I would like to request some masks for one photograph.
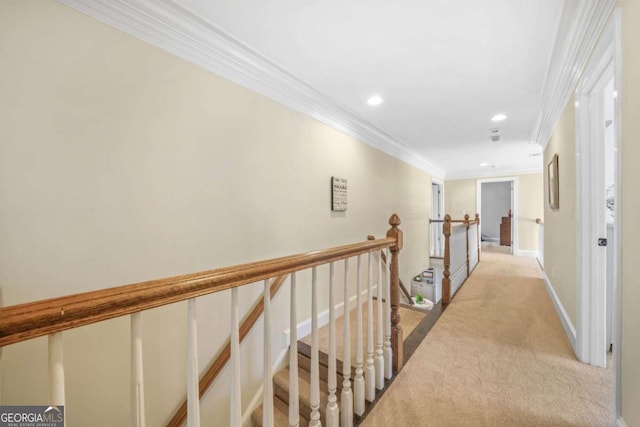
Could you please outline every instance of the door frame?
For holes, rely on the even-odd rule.
[[[433,249],[436,247],[443,251],[444,244],[442,232],[442,223],[434,223],[438,225],[430,227],[430,233],[432,233],[431,240],[430,256],[443,256],[443,252]],[[431,219],[439,219],[443,220],[446,214],[445,207],[445,188],[444,181],[437,178],[432,178],[431,187],[433,191],[434,184],[440,189],[439,202],[438,218],[434,218],[434,206],[431,207]],[[433,199],[433,192],[432,194],[432,201]]]
[[[598,136],[598,120],[604,120],[601,112],[588,109],[594,91],[607,72],[614,80],[614,138],[615,196],[613,261],[613,352],[613,388],[614,415],[617,420],[621,415],[621,354],[620,350],[621,334],[621,267],[622,221],[622,178],[621,121],[620,99],[622,95],[621,80],[620,11],[616,8],[603,32],[575,92],[576,108],[576,136],[577,232],[577,300],[576,355],[583,362],[599,366],[606,366],[606,287],[602,281],[606,260],[597,244],[601,231],[604,220],[604,187],[604,182],[603,141]],[[595,120],[590,119],[595,112]]]
[[[511,207],[512,214],[511,229],[512,237],[511,246],[511,254],[516,255],[518,254],[518,222],[517,218],[518,194],[518,177],[499,177],[497,178],[485,178],[476,180],[477,191],[476,200],[476,210],[480,217],[479,232],[482,236],[482,214],[481,210],[482,200],[482,184],[484,183],[507,182],[512,182]]]
[[[435,184],[439,187],[441,191],[440,198],[439,203],[440,201],[440,213],[442,217],[443,220],[446,213],[445,210],[445,190],[444,181],[437,178],[432,178],[432,187],[434,183]],[[432,211],[431,216],[433,220],[433,205],[432,207]]]

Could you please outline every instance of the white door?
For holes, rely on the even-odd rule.
[[[616,159],[615,143],[617,136],[615,96],[614,65],[612,46],[599,55],[594,55],[595,61],[588,69],[576,92],[577,137],[576,144],[577,161],[578,239],[578,302],[576,335],[577,355],[581,361],[600,367],[607,366],[607,353],[613,341],[613,322],[615,314],[616,244],[615,215],[611,215],[607,205],[607,198],[615,193]],[[608,236],[608,222],[610,222],[610,231]]]

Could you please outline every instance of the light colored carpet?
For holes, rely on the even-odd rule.
[[[482,252],[489,252],[496,253],[511,254],[511,246],[502,246],[497,242],[487,241],[485,241],[481,243]]]
[[[361,425],[370,426],[604,426],[611,425],[611,371],[582,364],[575,357],[540,276],[536,259],[483,252],[482,261],[426,338],[420,345],[391,386]]]

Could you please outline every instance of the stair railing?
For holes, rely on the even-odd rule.
[[[464,220],[452,220],[450,215],[446,213],[445,217],[443,231],[444,237],[444,269],[442,283],[442,301],[445,305],[450,303],[454,295],[471,274],[479,262],[481,249],[480,244],[479,226],[480,222],[479,214],[476,214],[474,220],[469,220],[469,215],[465,215]]]
[[[271,281],[269,301],[265,301],[264,297],[258,300],[249,313],[243,321],[239,329],[239,341],[242,342],[256,323],[264,313],[265,319],[265,323],[270,316],[270,301],[283,285],[288,275],[277,277]],[[201,399],[215,380],[230,359],[231,355],[231,344],[229,340],[223,349],[210,365],[205,373],[199,380],[199,398]],[[167,427],[178,427],[183,425],[187,418],[187,400],[186,398],[167,425]],[[265,361],[268,361],[268,355],[265,355]]]
[[[231,291],[231,328],[229,350],[231,373],[230,426],[241,426],[239,342],[242,332],[239,325],[238,287],[263,281],[264,331],[264,395],[263,425],[273,426],[273,397],[270,391],[272,378],[270,355],[270,298],[274,290],[269,280],[284,281],[283,277],[289,274],[291,283],[290,328],[291,333],[290,370],[297,368],[296,333],[297,329],[296,302],[296,272],[312,268],[312,310],[317,321],[317,267],[330,264],[330,321],[333,344],[333,368],[329,374],[329,401],[326,411],[326,425],[338,427],[338,412],[360,414],[364,406],[361,401],[375,399],[368,391],[374,387],[380,388],[378,378],[390,376],[403,368],[402,328],[399,324],[399,278],[398,255],[404,245],[399,216],[393,214],[388,222],[391,226],[384,238],[311,252],[180,276],[150,281],[0,308],[0,347],[49,335],[49,370],[51,405],[64,406],[65,400],[63,334],[66,330],[128,315],[131,320],[131,384],[132,396],[131,419],[134,426],[145,426],[141,313],[146,310],[182,301],[188,301],[187,383],[187,426],[200,426],[200,387],[198,363],[196,303],[198,297],[227,290]],[[345,398],[351,391],[350,368],[343,371],[343,407],[336,408],[335,311],[333,270],[335,262],[344,261],[346,270],[350,258],[359,257],[368,254],[367,297],[368,354],[364,390],[359,386],[354,387],[355,396]],[[317,426],[319,408],[319,395],[317,331],[318,325],[316,320],[312,327],[312,396],[310,420]],[[382,333],[378,332],[378,347],[375,357],[382,356],[382,363],[374,366],[375,373],[370,371],[373,348],[372,288],[374,280],[378,294],[378,331],[385,331],[386,338],[382,344]],[[298,425],[298,398],[295,376],[289,397],[289,426]],[[345,290],[343,305],[345,314],[344,345],[349,348],[349,297]],[[377,274],[372,274],[376,255],[382,249],[387,251],[388,264],[385,284],[382,279],[382,256],[377,256]],[[387,325],[382,324],[382,292],[386,287]],[[354,417],[343,417],[343,425],[352,426]],[[362,342],[362,330],[357,329],[357,342]],[[350,356],[345,349],[345,365],[349,365]],[[343,285],[348,288],[346,272]],[[361,275],[359,261],[357,277]]]
[[[399,285],[399,289],[405,297],[407,300],[407,304],[410,305],[415,305],[415,303],[410,294],[408,290],[400,279],[398,281]],[[388,270],[389,267],[387,263],[387,259],[385,254],[384,251],[381,251],[380,254],[381,255],[383,264],[384,264]],[[369,235],[367,240],[375,240],[375,236]]]

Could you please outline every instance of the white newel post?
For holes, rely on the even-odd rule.
[[[336,391],[337,387],[336,356],[335,316],[334,283],[334,263],[330,262],[330,269],[329,292],[329,343],[328,390],[329,394],[326,412],[326,421],[327,427],[339,427],[339,409],[337,403]]]
[[[297,427],[299,424],[299,403],[298,380],[298,363],[297,328],[296,293],[296,274],[294,271],[291,275],[290,310],[290,338],[289,361],[289,423],[290,427]]]
[[[241,380],[240,375],[239,322],[239,312],[238,287],[231,288],[231,312],[230,355],[231,379],[230,410],[230,426],[235,427],[240,427],[242,422],[241,403]]]
[[[375,375],[374,360],[373,321],[373,300],[372,281],[373,277],[372,264],[372,253],[369,251],[368,256],[367,270],[368,268],[367,285],[367,355],[365,371],[365,397],[367,401],[372,402],[375,400]]]
[[[312,303],[311,312],[311,322],[312,328],[311,343],[311,364],[310,401],[311,409],[309,427],[321,427],[320,416],[320,392],[319,369],[318,329],[317,294],[317,270],[315,266],[312,269],[312,282],[311,297]]]
[[[271,352],[271,341],[270,337],[271,325],[270,284],[268,279],[264,280],[263,301],[264,312],[263,315],[264,325],[263,329],[264,333],[263,344],[264,342],[263,351],[263,427],[274,427],[273,390]]]
[[[385,369],[384,375],[386,379],[391,379],[393,373],[392,369],[393,355],[391,344],[391,292],[390,255],[390,251],[388,247],[386,250],[386,265],[385,288],[385,320],[384,324],[385,328],[384,353]]]
[[[65,387],[64,368],[63,335],[61,331],[48,336],[48,351],[49,373],[50,401],[50,405],[55,406],[65,406]]]
[[[377,255],[378,259],[377,266],[377,318],[376,327],[377,337],[375,361],[376,381],[376,388],[381,391],[384,387],[384,368],[383,345],[383,332],[384,328],[383,321],[383,295],[382,272],[382,259],[380,251]]]
[[[350,310],[349,297],[348,274],[348,259],[345,259],[344,266],[344,278],[343,283],[344,287],[343,300],[343,370],[343,383],[341,397],[341,407],[342,421],[341,425],[344,427],[351,427],[353,424],[353,397],[351,389],[351,383],[350,379],[351,371],[350,330]]]
[[[200,427],[199,395],[199,381],[198,358],[197,331],[196,304],[195,298],[188,299],[188,345],[187,368],[187,427]]]
[[[365,383],[363,375],[363,348],[362,325],[361,276],[361,255],[358,255],[357,260],[357,276],[356,285],[357,289],[356,304],[356,350],[355,363],[356,365],[354,383],[354,411],[357,416],[362,416],[365,410]]]
[[[137,312],[130,316],[131,337],[131,392],[131,425],[137,427],[144,427],[145,425],[144,385],[143,368],[142,329],[141,320],[141,313]]]

